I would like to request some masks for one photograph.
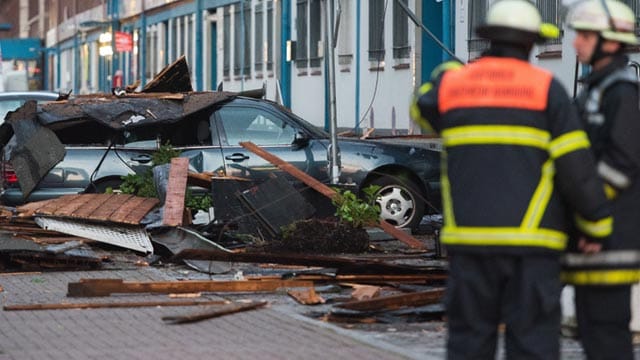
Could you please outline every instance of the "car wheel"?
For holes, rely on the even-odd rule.
[[[381,218],[397,227],[417,228],[424,214],[424,204],[423,195],[419,188],[414,182],[402,177],[383,176],[371,182],[370,185],[376,185],[381,187],[376,194],[376,203],[380,206],[381,212]]]
[[[116,179],[108,179],[110,180],[106,180],[95,183],[89,186],[86,191],[88,193],[98,193],[98,194],[106,192],[108,188],[110,188],[115,191],[119,189],[120,185],[122,184],[122,180]]]

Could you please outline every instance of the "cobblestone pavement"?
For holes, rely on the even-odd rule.
[[[22,311],[0,311],[0,360],[13,359],[177,359],[194,356],[221,359],[445,359],[445,324],[439,321],[402,324],[337,325],[308,317],[311,308],[298,304],[283,293],[253,294],[226,294],[223,299],[236,300],[269,300],[269,308],[239,313],[190,324],[172,325],[162,322],[161,317],[171,315],[184,315],[202,311],[202,306]],[[156,281],[186,279],[205,279],[205,275],[187,270],[171,268],[142,267],[129,270],[55,272],[43,273],[0,274],[0,300],[2,305],[73,302],[164,301],[170,300],[167,295],[114,295],[104,298],[66,298],[67,284],[83,278],[118,278],[130,281]],[[577,341],[562,339],[562,360],[580,360],[584,358]],[[219,296],[205,293],[200,300],[224,300]],[[497,358],[505,358],[502,352]],[[640,360],[640,349],[636,357]]]
[[[69,310],[0,311],[0,359],[175,359],[194,356],[222,359],[399,359],[412,357],[389,345],[377,344],[362,337],[347,336],[348,331],[294,314],[288,314],[286,309],[276,305],[266,309],[244,312],[190,324],[172,325],[163,323],[161,317],[169,315],[182,315],[199,311],[194,307],[160,307]],[[23,274],[0,274],[2,305],[69,302],[138,301],[168,299],[166,295],[118,295],[107,298],[66,298],[67,283],[82,278],[120,278],[132,281],[155,281],[176,279],[168,273],[152,268],[143,268],[133,271],[64,272]],[[208,295],[203,300],[221,299]]]

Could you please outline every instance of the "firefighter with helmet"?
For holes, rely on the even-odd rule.
[[[579,61],[583,64],[591,66],[592,72],[582,79],[583,89],[576,100],[580,114],[595,156],[599,176],[603,179],[607,195],[611,199],[614,221],[612,237],[604,244],[594,244],[593,251],[602,250],[595,254],[585,254],[580,251],[585,246],[584,241],[578,237],[570,249],[575,252],[566,255],[563,280],[575,286],[575,296],[578,331],[588,359],[633,359],[632,335],[629,326],[631,318],[631,285],[640,279],[640,139],[640,107],[638,81],[635,74],[627,65],[629,60],[625,54],[625,47],[639,44],[634,29],[636,20],[635,15],[628,6],[618,1],[608,0],[588,0],[577,4],[571,8],[567,16],[567,25],[577,32],[573,45]]]
[[[560,257],[565,250],[574,216],[589,245],[605,240],[610,234],[612,221],[602,182],[598,176],[587,136],[583,130],[576,110],[562,85],[551,73],[528,63],[533,43],[558,36],[559,30],[552,25],[543,24],[538,10],[531,2],[523,0],[501,0],[493,3],[488,10],[485,22],[476,29],[479,36],[490,41],[490,47],[479,59],[467,65],[445,63],[433,71],[431,81],[419,87],[411,108],[412,118],[422,126],[431,128],[441,135],[443,144],[441,180],[444,222],[440,240],[447,246],[450,269],[445,300],[448,322],[447,355],[449,359],[493,359],[496,353],[498,325],[504,323],[507,358],[559,359],[560,321]]]

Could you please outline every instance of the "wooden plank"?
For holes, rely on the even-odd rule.
[[[90,201],[90,198],[83,194],[72,195],[64,198],[64,203],[59,204],[58,208],[53,211],[53,215],[58,215],[66,216],[66,214],[71,213],[76,210],[86,202]]]
[[[376,298],[380,295],[381,288],[377,286],[363,285],[358,285],[353,285],[354,290],[352,291],[351,296],[354,300],[361,301]]]
[[[323,184],[319,181],[298,169],[289,163],[270,153],[264,150],[251,142],[240,142],[239,144],[243,147],[268,161],[282,170],[290,174],[300,180],[325,196],[331,198],[336,195],[336,191]]]
[[[334,282],[349,283],[368,284],[381,285],[393,283],[414,284],[429,284],[433,282],[441,282],[447,279],[447,274],[420,274],[402,275],[376,274],[372,275],[362,274],[349,275],[309,274],[297,274],[293,273],[288,279],[292,279],[305,281],[324,282]],[[245,276],[245,278],[254,280],[281,279],[282,275],[263,275],[259,276]],[[304,269],[310,269],[307,267],[302,267]]]
[[[225,306],[223,308],[205,312],[201,312],[193,314],[177,316],[168,316],[162,317],[162,320],[172,324],[190,323],[203,320],[240,312],[252,310],[264,307],[269,302],[263,301],[258,302],[248,303],[242,304],[236,303]]]
[[[76,210],[67,215],[74,218],[90,218],[93,213],[95,211],[112,197],[116,194],[87,194],[93,197],[90,201],[85,203]]]
[[[268,263],[274,263],[294,265],[320,266],[330,268],[338,268],[341,273],[358,274],[423,274],[427,273],[431,274],[439,272],[432,267],[423,267],[398,264],[391,264],[373,260],[366,260],[342,257],[300,254],[268,253],[232,253],[218,250],[192,249],[184,249],[174,256],[173,260],[211,260],[233,262]]]
[[[113,212],[110,217],[110,221],[115,222],[123,222],[130,221],[131,217],[131,213],[137,209],[146,199],[146,198],[134,196],[130,198],[127,202]]]
[[[336,195],[336,191],[318,181],[314,178],[276,156],[267,152],[251,142],[240,142],[241,146],[252,152],[273,164],[279,168],[300,180],[304,183],[328,198],[332,198]],[[404,243],[411,248],[422,249],[427,249],[424,244],[410,235],[396,228],[392,225],[384,221],[380,221],[377,226],[398,240]]]
[[[159,199],[155,198],[145,198],[141,204],[136,208],[131,211],[126,219],[121,222],[134,225],[141,223],[139,222],[145,217],[148,212],[159,204]]]
[[[413,306],[411,307],[433,304],[440,302],[444,294],[444,289],[438,289],[406,294],[395,295],[360,301],[354,301],[336,305],[337,307],[351,310],[366,311],[371,311],[390,310],[408,306]]]
[[[124,205],[127,201],[133,197],[133,195],[123,194],[114,194],[114,196],[104,203],[95,211],[91,215],[91,220],[96,220],[103,221],[110,220],[111,215],[118,209]]]
[[[3,310],[8,311],[21,311],[44,310],[84,309],[105,308],[122,308],[145,307],[170,306],[184,306],[207,305],[221,305],[228,304],[229,300],[213,300],[209,301],[185,300],[176,300],[172,301],[157,301],[135,302],[97,303],[58,303],[36,304],[25,304],[7,305],[3,306]]]
[[[315,292],[315,290],[313,287],[305,290],[290,290],[286,293],[299,303],[305,305],[311,305],[324,304],[325,300]]]
[[[189,172],[187,176],[187,183],[190,185],[202,187],[207,189],[211,189],[212,181],[212,175],[203,173],[197,173]]]
[[[133,282],[125,282],[121,279],[81,279],[80,282],[72,282],[68,284],[68,297],[87,297],[108,296],[114,293],[178,293],[213,292],[245,292],[274,291],[280,288],[309,287],[313,287],[313,282],[308,281],[288,280],[276,280],[254,281],[250,280],[236,281],[185,281]]]
[[[170,168],[163,214],[163,225],[172,226],[179,226],[183,224],[183,218],[186,190],[187,178],[189,162],[188,158],[177,157],[179,158],[172,158]]]

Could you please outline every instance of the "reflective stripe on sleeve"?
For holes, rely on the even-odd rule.
[[[605,237],[610,235],[612,231],[613,223],[613,219],[611,216],[595,221],[590,221],[585,219],[579,215],[575,214],[575,220],[577,227],[587,235],[592,236],[599,238]]]
[[[589,141],[585,132],[581,130],[577,130],[562,135],[557,138],[552,140],[549,147],[549,152],[551,157],[555,159],[573,151],[584,148],[588,149],[590,145]]]

